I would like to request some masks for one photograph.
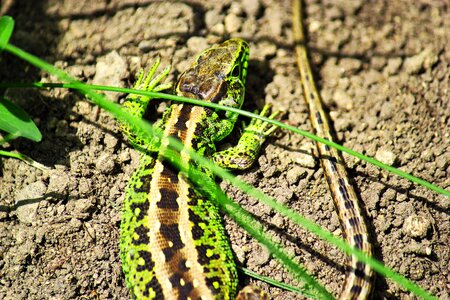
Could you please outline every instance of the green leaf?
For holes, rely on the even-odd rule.
[[[14,20],[12,17],[8,16],[4,16],[0,18],[0,50],[4,49],[8,43],[13,31],[14,25]]]
[[[24,137],[36,142],[38,142],[43,138],[39,130],[30,117],[23,109],[19,107],[14,104],[9,100],[5,98],[0,98],[0,130],[3,130],[14,135]]]

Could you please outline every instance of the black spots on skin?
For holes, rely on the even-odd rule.
[[[198,240],[204,235],[204,231],[199,225],[201,222],[202,224],[202,219],[196,214],[191,210],[189,210],[189,219],[193,224],[192,231],[192,235],[194,240]]]
[[[177,200],[179,196],[176,190],[167,188],[160,188],[159,193],[160,191],[161,199],[156,203],[158,207],[158,208],[165,209],[169,209],[173,211],[178,211],[179,209],[179,205],[177,201]]]
[[[313,93],[310,93],[310,99],[313,100],[315,99],[313,98],[315,98]],[[319,123],[322,123],[322,121],[320,117],[321,116],[318,117]],[[316,118],[318,114],[319,113],[316,113]]]
[[[353,237],[353,239],[355,243],[355,247],[359,249],[362,249],[363,241],[363,236],[360,234],[355,234]]]
[[[358,221],[357,218],[350,218],[348,221],[351,227],[356,227],[358,225]]]
[[[345,182],[342,178],[338,178],[338,182],[340,190],[342,193],[346,193]]]
[[[210,274],[212,270],[212,269],[206,266],[203,266],[203,272],[206,274]]]
[[[198,122],[195,127],[194,136],[191,142],[191,148],[195,150],[198,150],[200,146],[198,146],[204,144],[205,138],[205,133],[211,131],[211,127],[209,123],[209,122],[204,121],[208,118],[212,116],[212,110],[204,107],[205,117],[202,122]]]
[[[339,186],[339,190],[340,194],[344,197],[345,207],[347,209],[354,209],[354,204],[349,198],[348,192],[346,187],[345,185],[345,181],[341,178],[339,178],[338,181]]]
[[[165,261],[168,262],[174,257],[177,252],[177,250],[172,247],[167,247],[162,250],[162,251],[165,257]]]
[[[178,224],[161,224],[160,229],[160,231],[164,238],[170,241],[171,241],[181,247],[185,246],[182,244],[179,229]]]
[[[144,265],[138,265],[136,269],[137,272],[141,272],[146,270],[148,271],[152,271],[155,265],[152,259],[151,252],[142,250],[138,252],[139,256],[144,260]]]
[[[139,180],[141,183],[139,187],[135,184],[133,185],[133,189],[135,193],[147,193],[150,189],[150,185],[152,178],[151,174],[150,174],[139,177]]]
[[[209,265],[211,260],[218,260],[220,257],[220,255],[216,253],[214,253],[214,248],[213,246],[205,245],[201,245],[196,247],[199,255],[198,260],[198,262],[202,265]]]
[[[355,276],[357,276],[359,278],[364,278],[365,276],[364,267],[365,269],[365,264],[360,262],[357,262],[356,265],[356,269],[354,271]]]
[[[193,286],[192,282],[189,281],[184,279],[180,274],[176,273],[169,278],[173,288],[178,290],[179,291],[180,299],[187,299],[187,296],[190,295],[193,290]]]
[[[181,249],[185,246],[181,239],[180,233],[179,229],[178,224],[171,224],[167,225],[165,224],[161,224],[160,231],[164,238],[170,242],[171,242],[171,246],[167,247],[162,250],[165,256],[166,260],[166,261],[170,261],[175,254]]]
[[[186,124],[190,117],[190,113],[193,107],[194,106],[188,105],[183,105],[178,116],[178,118],[176,124],[175,123],[174,127],[177,131],[184,132],[188,129],[187,128]]]
[[[208,287],[209,287],[211,291],[214,291],[218,289],[222,285],[221,283],[221,279],[219,277],[215,276],[214,277],[206,278],[206,283]]]
[[[348,209],[354,209],[354,203],[352,201],[348,200],[346,201],[345,202],[345,208]]]
[[[196,191],[191,187],[189,187],[188,190],[188,200],[189,198],[188,205],[191,206],[197,206],[198,204],[198,195]]]
[[[189,269],[186,264],[187,262],[187,260],[183,258],[179,260],[178,269],[179,270],[182,272],[188,272],[189,270]]]
[[[355,285],[352,286],[351,289],[352,294],[356,295],[360,294],[360,293],[362,290],[361,286],[355,284]]]
[[[135,228],[134,231],[138,236],[138,238],[137,239],[133,239],[133,241],[132,241],[134,245],[147,244],[150,242],[149,235],[148,237],[149,230],[148,228],[142,225],[139,225],[141,226]]]
[[[328,145],[324,145],[324,147],[327,152],[331,150],[330,149]]]
[[[131,203],[130,208],[133,213],[136,217],[136,220],[137,222],[143,220],[148,211],[149,207],[150,204],[148,198],[146,201],[142,202],[135,202]]]
[[[246,152],[239,152],[239,157],[245,158],[250,157],[256,157],[257,155],[257,151],[253,150],[255,149],[248,148],[247,150],[246,148]]]
[[[162,288],[156,277],[152,277],[151,281],[150,281],[145,285],[145,289],[142,296],[149,297],[149,291],[152,290],[154,291],[156,295],[155,299],[164,299],[164,296],[162,292]]]
[[[172,167],[169,162],[165,161],[162,161],[163,169],[160,175],[162,179],[163,178],[164,178],[169,181],[170,181],[170,183],[174,185],[178,184],[179,180],[178,177],[178,173],[174,171]]]
[[[202,245],[200,245],[196,247],[198,255],[198,261],[200,264],[201,265],[206,266],[204,265],[209,265],[210,260],[206,255],[206,251],[207,253],[208,246]],[[209,248],[212,248],[210,245]]]
[[[330,165],[333,173],[337,172],[337,168],[336,167],[337,161],[335,157],[329,157]]]

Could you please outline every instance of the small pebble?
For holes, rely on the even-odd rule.
[[[70,178],[66,171],[60,170],[55,170],[51,172],[51,173],[48,186],[47,189],[47,193],[54,193],[60,195],[65,195],[68,191],[69,184],[70,182]]]
[[[405,253],[414,253],[419,255],[423,255],[430,256],[432,253],[433,252],[431,246],[427,242],[429,241],[422,241],[426,243],[420,243],[414,240],[411,240],[411,242],[407,244],[406,248],[404,249]]]
[[[343,17],[343,12],[338,7],[334,6],[333,6],[328,9],[325,10],[325,18],[333,20],[340,19]]]
[[[260,0],[246,0],[243,9],[246,13],[248,17],[256,17],[261,8],[261,5]]]
[[[276,201],[282,204],[287,204],[292,198],[294,194],[293,191],[288,188],[284,187],[274,188],[275,199],[278,200]]]
[[[207,48],[208,48],[208,40],[202,37],[193,36],[187,40],[187,45],[190,50],[191,51],[195,53],[199,53]]]
[[[205,21],[206,27],[210,28],[215,26],[223,21],[223,15],[219,14],[220,13],[216,10],[208,10],[205,15],[204,19]]]
[[[364,78],[364,82],[365,86],[369,86],[375,83],[380,82],[383,78],[381,73],[376,70],[372,69],[371,69],[365,74]]]
[[[125,84],[123,80],[125,78],[128,76],[128,71],[127,64],[124,58],[116,51],[113,51],[108,54],[100,58],[99,59],[96,65],[96,71],[95,76],[93,80],[93,84],[102,85],[106,85],[118,87],[124,87]],[[107,97],[116,101],[119,98],[120,94],[115,92],[104,92]]]
[[[114,156],[110,154],[106,153],[103,153],[98,159],[96,163],[96,169],[100,171],[101,173],[105,174],[109,174],[113,171],[115,164]]]
[[[361,61],[357,59],[349,58],[344,58],[340,60],[338,66],[340,68],[342,73],[346,76],[354,74],[359,70],[361,69],[362,65]]]
[[[393,103],[388,101],[383,101],[382,104],[380,112],[380,116],[379,116],[381,120],[388,120],[392,118],[395,114],[395,107]]]
[[[287,172],[286,177],[288,183],[292,185],[297,183],[298,182],[300,178],[305,178],[307,173],[304,169],[298,166],[294,166]]]
[[[45,193],[47,188],[44,182],[40,181],[37,181],[26,186],[16,193],[15,202],[17,207],[15,211],[17,217],[20,222],[27,224],[31,224],[35,219],[37,214],[37,210],[39,205],[39,199],[42,199]]]
[[[242,247],[238,246],[234,244],[232,244],[232,249],[235,255],[236,260],[240,263],[243,264],[245,263],[245,252]]]
[[[117,160],[118,158],[118,162],[123,163],[124,163],[128,162],[131,158],[131,156],[129,151],[128,149],[124,151],[121,151],[118,155]]]
[[[293,162],[296,163],[301,166],[304,167],[312,169],[316,167],[316,161],[313,155],[313,150],[314,146],[312,144],[308,144],[299,148],[299,151],[294,152],[290,153],[290,157]]]
[[[258,56],[266,58],[267,57],[271,57],[275,56],[277,49],[276,45],[267,41],[262,41],[262,42],[258,44]],[[286,84],[287,80],[283,83]]]
[[[149,40],[143,40],[139,42],[138,47],[142,53],[147,53],[151,51],[154,47],[154,42]]]
[[[375,158],[383,163],[388,165],[391,166],[397,161],[397,156],[392,152],[382,148],[381,148],[379,149],[378,149],[375,155]]]
[[[266,16],[269,16],[268,20],[269,24],[269,27],[272,33],[272,35],[276,37],[281,36],[282,32],[283,21],[282,10],[277,7],[278,8],[272,7],[268,7],[265,12]]]
[[[405,65],[404,63],[405,71],[409,74],[416,74],[423,70],[423,69],[427,69],[434,65],[438,60],[438,55],[431,48],[427,48],[420,53],[414,56],[410,57],[405,60]]]
[[[116,138],[112,135],[108,133],[106,133],[104,139],[104,143],[108,149],[114,149],[116,146],[118,142],[117,138]]]
[[[69,227],[74,230],[77,231],[82,227],[82,223],[79,219],[75,218],[72,218],[69,223]]]
[[[92,200],[88,199],[76,199],[78,200],[74,200],[74,213],[77,214],[82,214],[86,213],[94,206],[94,202]]]
[[[276,214],[272,219],[272,224],[279,228],[282,228],[284,225],[284,219],[280,214]]]
[[[374,56],[371,60],[371,65],[375,70],[379,70],[383,69],[383,68],[386,64],[386,58],[382,56]]]
[[[93,192],[92,189],[92,183],[91,179],[84,178],[80,178],[78,186],[78,191],[80,195],[85,196],[89,195]]]
[[[234,14],[230,14],[225,17],[225,28],[228,33],[233,33],[238,32],[242,25],[242,21],[241,18],[240,18]]]
[[[402,63],[402,58],[389,58],[386,67],[384,68],[384,72],[385,72],[389,75],[396,74],[400,67]]]
[[[333,99],[339,107],[342,107],[346,109],[347,110],[352,110],[353,108],[353,102],[351,97],[344,91],[340,89],[336,89],[333,95]]]
[[[426,237],[427,234],[431,227],[431,221],[428,219],[422,216],[414,215],[412,215],[407,217],[403,225],[403,232],[408,236],[414,238],[422,238]]]
[[[253,269],[265,264],[269,261],[270,257],[270,253],[265,247],[261,246],[258,243],[255,250],[251,251],[250,255],[251,255],[248,261],[248,265],[250,269]]]

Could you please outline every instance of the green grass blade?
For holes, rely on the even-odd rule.
[[[275,286],[287,291],[290,291],[304,296],[313,299],[320,299],[314,294],[309,292],[305,289],[301,289],[278,281],[276,281],[269,277],[263,276],[250,270],[246,268],[240,267],[238,267],[238,270],[242,272],[242,273],[246,275],[267,283],[273,286]]]
[[[31,140],[37,142],[41,141],[42,137],[41,133],[33,121],[27,113],[23,109],[16,105],[6,98],[2,97],[0,99],[0,129],[9,133],[15,136],[20,136]]]
[[[4,16],[0,17],[0,51],[4,49],[6,45],[8,45],[10,37],[11,37],[14,27],[14,20],[12,17],[8,16]]]
[[[373,158],[333,142],[319,137],[311,133],[286,124],[276,120],[272,120],[266,117],[246,111],[209,102],[173,95],[155,92],[150,92],[123,88],[109,87],[93,85],[80,84],[85,87],[97,90],[110,91],[142,95],[170,100],[208,107],[215,109],[219,109],[234,112],[247,117],[259,119],[282,128],[296,133],[308,138],[322,143],[365,161],[377,166],[380,168],[404,178],[450,198],[450,191],[442,188],[394,167],[385,164]],[[0,84],[0,87],[51,87],[76,88],[77,86],[70,84],[63,84],[59,83],[53,84],[34,83],[30,84]]]
[[[37,162],[29,157],[20,153],[16,153],[2,150],[0,150],[0,156],[10,157],[13,158],[21,160],[26,163],[32,166],[41,170],[49,170],[51,169],[42,164],[38,162]]]

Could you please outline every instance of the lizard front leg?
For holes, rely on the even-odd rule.
[[[137,80],[133,87],[135,89],[146,91],[157,92],[168,89],[172,87],[172,83],[167,83],[159,84],[166,77],[170,70],[170,66],[166,68],[154,77],[157,69],[160,64],[160,60],[158,59],[152,66],[149,72],[145,73],[142,69],[140,72]],[[129,94],[123,104],[123,108],[132,115],[138,118],[142,118],[146,110],[149,103],[152,98],[148,96]],[[149,145],[153,145],[152,140],[143,139],[139,133],[140,129],[123,122],[120,122],[120,128],[122,131],[128,138],[131,144],[136,148],[142,150],[148,150]],[[161,121],[156,122],[153,126],[163,129],[161,124],[164,124],[164,117],[169,114],[166,110]]]
[[[265,139],[275,131],[277,127],[269,125],[269,123],[256,119],[252,119],[249,125],[245,129],[237,145],[222,151],[216,152],[212,157],[214,162],[218,165],[224,168],[242,170],[249,168],[254,162],[257,159],[259,151]],[[265,105],[260,114],[262,116],[266,116],[270,108],[270,105]],[[269,117],[271,119],[275,118],[280,112],[278,111],[271,114]]]

